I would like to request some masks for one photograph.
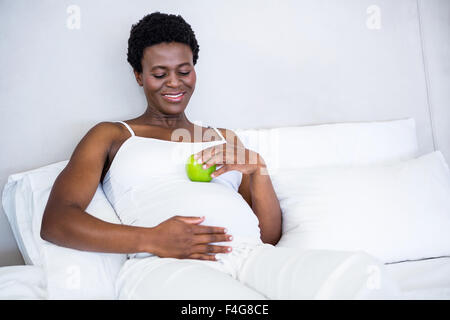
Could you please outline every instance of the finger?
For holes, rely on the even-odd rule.
[[[223,146],[218,146],[219,150],[215,152],[214,156],[209,159],[203,159],[205,164],[207,166],[202,168],[206,169],[216,164],[217,165],[223,165],[229,163],[233,163],[234,156],[233,152],[226,152],[223,148],[225,147]]]
[[[208,254],[195,253],[190,255],[186,258],[192,259],[205,260],[213,261],[217,261],[217,260],[214,254],[212,254],[208,255]]]
[[[228,234],[198,234],[196,235],[195,236],[194,243],[202,244],[206,244],[214,242],[219,242],[230,241],[234,240],[232,236]]]
[[[212,147],[207,147],[209,148],[206,148],[196,153],[193,154],[195,155],[193,155],[195,160],[199,159],[204,155],[207,150],[211,148]]]
[[[205,149],[195,155],[194,154],[194,159],[198,160],[197,161],[197,163],[204,163],[208,160],[214,157],[214,156],[224,152],[225,145],[217,145]]]
[[[222,167],[218,169],[213,172],[212,172],[210,176],[213,178],[217,177],[222,174],[226,172],[231,171],[232,169],[231,165],[223,165]]]
[[[216,155],[211,158],[210,158],[204,162],[204,163],[202,166],[203,169],[206,169],[216,164],[223,164],[223,155],[221,154],[216,154]]]
[[[192,254],[203,254],[208,253],[206,254],[223,253],[227,253],[231,252],[232,248],[230,247],[225,246],[209,245],[197,245],[192,247]]]
[[[195,154],[194,155],[194,159],[197,160],[198,163],[202,163],[202,160],[207,159],[208,159],[211,157],[213,150],[214,147],[209,147],[207,148],[202,150]]]
[[[198,224],[204,221],[205,217],[204,216],[202,217],[184,216],[176,216],[176,218],[184,222],[192,224]]]
[[[208,226],[196,225],[194,229],[194,234],[223,234],[227,232],[227,229],[223,227]]]

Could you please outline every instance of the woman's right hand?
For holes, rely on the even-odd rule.
[[[195,259],[216,261],[215,253],[227,253],[231,252],[232,248],[228,246],[211,245],[214,242],[223,242],[232,240],[232,236],[226,233],[226,229],[221,227],[206,226],[198,225],[206,219],[202,217],[175,216],[166,220],[155,227],[151,228],[153,236],[149,239],[144,239],[147,243],[143,246],[145,251],[156,255],[160,257],[169,257],[181,259]]]

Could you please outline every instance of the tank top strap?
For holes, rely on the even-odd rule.
[[[214,127],[208,126],[208,128],[211,128],[215,130],[217,134],[221,137],[222,141],[226,141],[226,140],[218,129]]]
[[[134,132],[128,124],[123,121],[116,121],[114,122],[122,123],[124,126],[125,124],[125,126],[131,134],[133,136],[135,136],[135,133]]]

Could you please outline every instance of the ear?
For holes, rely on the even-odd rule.
[[[142,73],[140,73],[135,70],[134,71],[135,76],[137,83],[141,86],[143,86],[142,75]]]

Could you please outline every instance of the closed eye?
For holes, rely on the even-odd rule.
[[[180,75],[185,76],[189,75],[191,71],[183,72],[180,71],[179,73]],[[155,78],[160,79],[166,76],[166,74],[161,74],[163,75],[153,75]]]

